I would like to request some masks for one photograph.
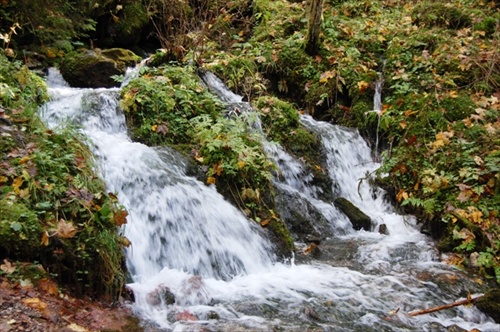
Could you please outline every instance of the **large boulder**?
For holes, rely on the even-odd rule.
[[[125,49],[113,48],[114,49],[102,50],[96,49],[67,55],[65,59],[61,62],[60,69],[61,73],[66,81],[73,87],[90,88],[96,88],[103,87],[107,88],[121,85],[112,76],[125,74],[126,68],[136,64],[142,59],[131,51]]]
[[[363,229],[370,232],[372,226],[371,222],[371,218],[364,213],[351,202],[343,197],[339,197],[334,200],[334,205],[340,210],[348,217],[351,222],[354,229],[359,230]]]

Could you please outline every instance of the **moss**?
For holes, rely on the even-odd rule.
[[[476,307],[493,318],[495,322],[500,324],[500,289],[498,288],[487,291],[484,296],[475,302]]]
[[[277,244],[278,254],[280,254],[287,257],[290,256],[294,249],[294,242],[290,232],[283,222],[280,220],[273,219],[268,225],[269,229],[273,234],[275,238],[275,243]]]
[[[472,23],[471,17],[460,8],[452,4],[450,4],[446,1],[438,1],[430,3],[430,2],[425,1],[417,4],[411,13],[412,17],[416,24],[429,27],[438,26],[447,27],[451,29],[460,29],[466,27],[470,27]]]
[[[262,122],[266,132],[266,135],[274,141],[281,142],[285,141],[287,136],[295,134],[292,132],[299,126],[299,114],[295,107],[291,104],[275,97],[262,97],[255,100],[253,104],[259,111]]]

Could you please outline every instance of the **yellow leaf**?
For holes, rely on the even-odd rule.
[[[156,125],[152,125],[151,128],[152,131],[156,132],[158,125],[154,124]]]
[[[8,181],[8,178],[4,176],[0,176],[0,183],[3,183]]]
[[[377,37],[377,38],[379,42],[383,42],[387,40],[386,39],[384,36],[380,35]]]
[[[245,166],[246,163],[243,161],[239,161],[238,164],[238,168],[241,169]]]
[[[321,83],[325,83],[330,79],[335,77],[336,75],[336,74],[335,70],[332,70],[324,72],[320,75],[320,79],[319,82]]]
[[[47,308],[47,303],[46,303],[42,301],[38,298],[28,298],[21,301],[27,306],[31,308],[36,309],[40,311],[42,311]]]
[[[15,193],[18,194],[19,194],[20,187],[22,186],[23,182],[23,181],[22,177],[18,176],[13,181],[12,187],[13,187]]]
[[[452,98],[457,98],[458,96],[458,92],[455,90],[453,90],[449,92],[449,97]]]
[[[404,190],[402,189],[401,188],[396,196],[396,198],[399,203],[404,200],[408,199],[408,193]]]
[[[75,227],[72,222],[66,222],[65,220],[61,219],[58,224],[56,233],[58,237],[63,238],[72,238],[76,235],[77,231]]]
[[[474,161],[478,166],[482,166],[484,163],[484,162],[480,156],[476,156],[474,157]]]
[[[404,120],[399,123],[399,124],[402,129],[405,129],[407,126],[407,122]]]
[[[29,188],[27,188],[19,190],[19,194],[18,192],[20,198],[26,199],[30,197]]]
[[[45,231],[42,235],[42,237],[40,245],[47,246],[49,245],[49,235],[47,231]]]
[[[364,81],[361,81],[357,82],[359,92],[362,93],[369,87],[369,83],[368,83]]]
[[[462,120],[466,126],[470,128],[471,126],[472,128],[473,124],[470,118],[470,117],[465,118],[467,119]]]
[[[216,179],[213,177],[208,177],[207,180],[207,184],[214,184],[216,183]]]

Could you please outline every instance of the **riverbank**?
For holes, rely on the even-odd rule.
[[[57,284],[48,280],[40,281],[36,287],[26,281],[12,282],[5,278],[0,278],[0,332],[12,331],[39,332],[62,331],[67,332],[76,331],[80,332],[101,331],[144,331],[139,325],[139,320],[131,315],[131,311],[123,301],[113,306],[86,297],[78,298],[67,295],[64,291],[60,291]]]

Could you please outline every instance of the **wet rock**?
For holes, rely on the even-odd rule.
[[[314,309],[315,308],[309,307],[305,307],[304,310],[305,315],[310,318],[316,320],[318,320],[320,318],[318,314]]]
[[[326,218],[309,202],[304,200],[298,194],[282,191],[277,186],[276,190],[278,195],[277,194],[276,200],[279,212],[287,227],[295,239],[296,240],[307,242],[315,242],[320,241],[327,237],[332,236],[333,234]]]
[[[151,305],[160,305],[162,302],[168,305],[176,303],[175,302],[175,296],[166,285],[161,285],[147,295],[147,302]]]
[[[209,311],[207,314],[207,319],[212,319],[216,320],[220,319],[220,317],[218,313],[214,311]]]
[[[114,80],[112,76],[125,74],[126,68],[134,65],[142,59],[129,50],[115,48],[103,51],[99,50],[88,50],[83,52],[70,54],[62,61],[60,68],[61,73],[66,81],[73,87],[89,88],[110,87],[116,87],[121,84]]]
[[[344,213],[348,217],[352,224],[355,230],[360,230],[362,229],[367,231],[371,231],[371,220],[369,216],[368,216],[358,208],[354,204],[348,200],[342,197],[339,197],[334,200],[334,205]]]
[[[312,243],[316,245],[318,245],[320,244],[322,239],[317,235],[313,234],[307,234],[304,239],[306,243]]]
[[[379,226],[379,230],[378,230],[380,234],[388,235],[389,234],[388,232],[387,225],[385,224],[380,224]]]
[[[483,312],[493,318],[496,323],[500,323],[500,288],[496,288],[486,292],[484,296],[475,302],[476,307]]]

